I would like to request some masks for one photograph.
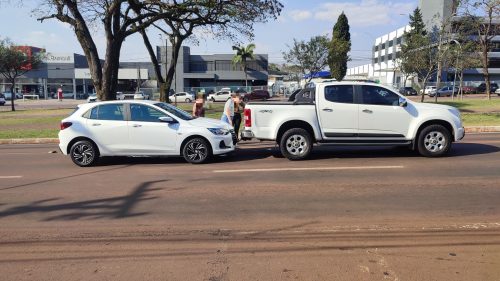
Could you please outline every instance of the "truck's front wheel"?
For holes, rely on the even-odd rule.
[[[286,131],[283,135],[280,141],[280,148],[282,155],[290,160],[300,160],[304,159],[308,157],[312,150],[312,142],[310,134],[305,130],[301,128],[293,128]]]
[[[418,139],[418,150],[421,155],[428,157],[437,157],[442,156],[448,153],[450,149],[451,145],[451,133],[444,127],[440,125],[431,125],[424,128],[421,132]]]

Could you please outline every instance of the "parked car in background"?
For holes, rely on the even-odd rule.
[[[500,88],[498,88],[495,92],[499,97],[500,95]]]
[[[79,166],[92,166],[100,157],[111,156],[183,156],[186,161],[195,164],[206,162],[214,155],[226,154],[235,150],[234,131],[230,125],[222,121],[208,118],[194,118],[188,113],[170,104],[152,101],[129,100],[125,101],[112,101],[80,104],[76,110],[68,117],[61,121],[59,135],[59,148],[64,155],[69,155],[74,163]]]
[[[270,95],[268,91],[266,90],[255,90],[247,94],[243,97],[244,101],[257,100],[266,100],[270,98]]]
[[[436,86],[426,86],[424,90],[424,94],[426,95],[435,94],[437,90]],[[422,90],[420,90],[420,93],[422,93]]]
[[[149,100],[149,95],[144,93],[145,92],[140,91],[135,93],[134,94],[133,99],[136,100]]]
[[[0,93],[0,106],[1,106],[5,105],[6,101],[6,100],[4,95]]]
[[[231,92],[229,91],[219,91],[215,93],[208,96],[208,100],[209,100],[213,102],[218,101],[224,101],[224,102],[231,98]]]
[[[438,97],[448,96],[455,95],[457,94],[459,90],[458,87],[448,86],[447,86],[440,88],[436,93],[432,93],[428,95],[431,97],[433,97],[437,94]]]
[[[12,93],[10,92],[5,92],[3,93],[5,100],[11,100],[12,98]],[[22,95],[18,93],[15,94],[15,99],[22,99]]]
[[[95,93],[93,93],[89,95],[87,99],[87,102],[90,103],[98,101],[97,96],[97,94]]]
[[[486,91],[486,83],[481,83],[477,88],[477,92],[480,93],[485,93]],[[497,83],[490,83],[490,91],[494,93],[499,88]]]
[[[399,89],[399,93],[406,96],[412,95],[416,95],[418,94],[417,92],[414,88],[410,87],[403,87]]]
[[[170,96],[169,97],[169,101],[172,102],[184,102],[189,103],[193,101],[195,99],[193,95],[187,92],[178,92],[180,93],[176,93]]]
[[[462,93],[465,94],[476,94],[477,92],[477,88],[473,86],[463,86],[462,89]]]

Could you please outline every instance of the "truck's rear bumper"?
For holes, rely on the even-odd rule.
[[[249,140],[253,138],[254,138],[254,136],[252,132],[253,131],[247,130],[243,130],[241,133],[241,139],[244,140]]]

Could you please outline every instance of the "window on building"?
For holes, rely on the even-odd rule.
[[[233,65],[231,61],[216,61],[215,64],[216,64],[215,68],[217,68],[214,70],[221,71],[232,71],[233,69]]]
[[[389,42],[389,47],[392,47],[394,42],[395,41],[391,40]]]
[[[402,42],[402,37],[397,37],[396,40],[396,45],[400,45]]]
[[[208,66],[207,62],[203,61],[191,61],[189,64],[189,68],[190,72],[205,72],[208,70]]]
[[[378,57],[377,57],[373,59],[373,63],[375,63],[375,64],[379,62],[379,61]]]
[[[385,60],[385,56],[381,56],[383,57],[380,57],[380,62],[384,62]]]
[[[387,44],[383,43],[381,45],[381,50],[385,49],[386,45]]]
[[[388,61],[393,59],[393,58],[392,54],[388,54],[387,59]]]
[[[353,103],[354,100],[353,87],[352,85],[339,85],[335,86],[329,86],[325,87],[325,99],[331,102],[342,103]]]
[[[379,46],[377,45],[375,46],[374,47],[374,52],[377,52],[379,48]]]

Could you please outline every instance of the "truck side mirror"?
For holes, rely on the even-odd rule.
[[[399,99],[399,106],[404,107],[406,107],[408,104],[406,99],[401,97]]]

